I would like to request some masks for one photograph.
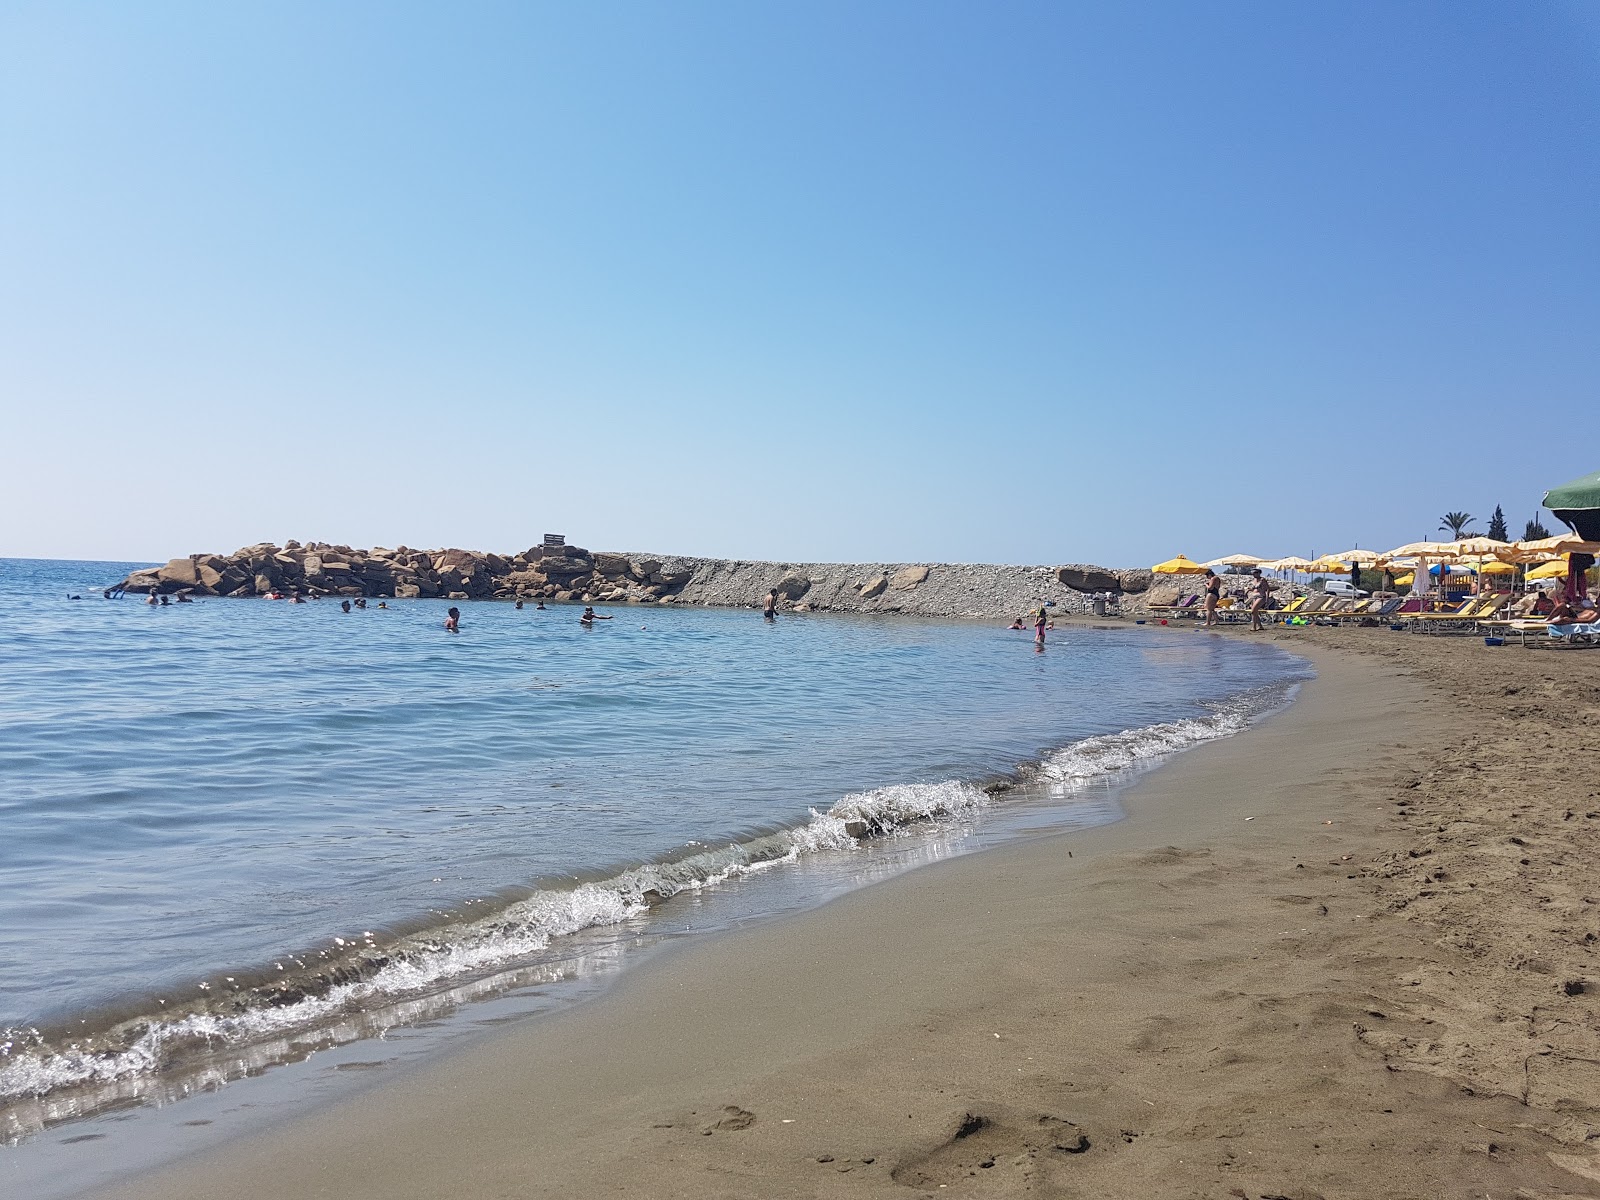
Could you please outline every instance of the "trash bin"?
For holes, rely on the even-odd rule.
[[[1101,597],[1097,597],[1092,600],[1091,605],[1093,615],[1102,617],[1106,615],[1106,600]]]

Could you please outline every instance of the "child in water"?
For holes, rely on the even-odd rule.
[[[453,633],[457,633],[459,630],[460,613],[458,607],[452,606],[447,611],[447,616],[444,625],[445,631]]]

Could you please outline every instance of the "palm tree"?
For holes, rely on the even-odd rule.
[[[1445,513],[1438,529],[1451,532],[1454,540],[1460,540],[1464,531],[1475,519],[1470,513],[1455,511]]]

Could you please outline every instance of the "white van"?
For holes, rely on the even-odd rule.
[[[1366,591],[1359,589],[1347,579],[1331,578],[1324,581],[1323,591],[1327,594],[1335,596],[1355,598],[1365,598],[1370,594]]]

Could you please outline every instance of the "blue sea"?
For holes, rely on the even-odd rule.
[[[444,631],[444,601],[408,601],[346,613],[333,601],[208,600],[162,607],[101,592],[137,564],[0,559],[0,1112],[13,1139],[104,1105],[173,1094],[161,1082],[205,1063],[229,1078],[256,1073],[300,1047],[364,1035],[431,1016],[430,997],[465,1004],[614,932],[679,922],[689,902],[737,895],[727,922],[796,905],[918,861],[1035,830],[1115,820],[1118,781],[1196,743],[1229,735],[1286,699],[1304,663],[1264,644],[1131,626],[1058,629],[1037,654],[1030,633],[982,623],[805,614],[766,623],[753,611],[616,606],[590,630],[569,606],[465,605],[459,634]]]

